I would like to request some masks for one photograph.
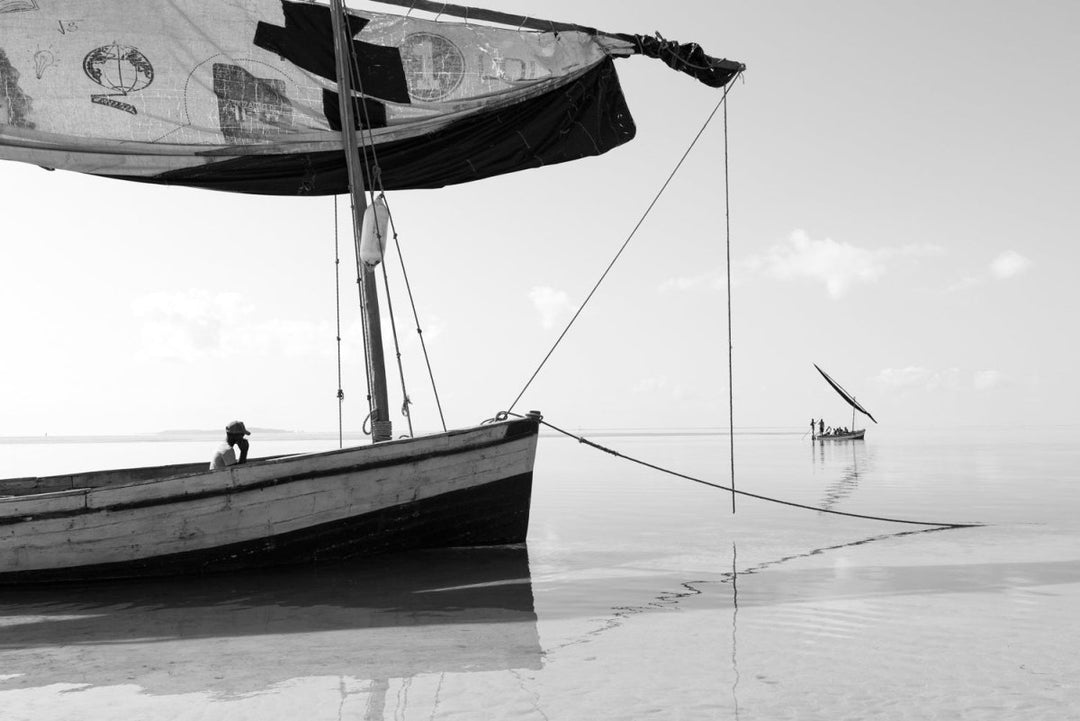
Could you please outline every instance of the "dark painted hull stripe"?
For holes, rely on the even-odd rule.
[[[116,562],[72,567],[0,572],[0,585],[211,573],[279,565],[332,561],[411,549],[501,545],[521,543],[526,540],[530,513],[532,476],[529,472],[431,498],[390,507],[343,519],[284,533],[210,548]]]

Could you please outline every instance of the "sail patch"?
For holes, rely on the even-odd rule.
[[[256,141],[269,134],[293,128],[293,109],[286,94],[287,86],[283,79],[258,77],[238,65],[214,63],[212,67],[214,92],[218,99],[219,121],[223,136],[230,141],[245,142]]]
[[[135,47],[115,43],[95,48],[85,55],[83,62],[83,71],[88,78],[101,87],[112,92],[103,94],[94,94],[90,96],[92,102],[114,108],[133,115],[138,113],[134,105],[117,99],[126,97],[149,86],[153,82],[154,74],[153,66],[143,53]]]
[[[47,14],[29,0],[0,0],[0,154],[0,158],[109,177],[253,193],[340,193],[347,187],[330,10],[326,5],[288,0],[249,0],[209,3],[204,0],[49,0]],[[647,45],[574,28],[548,32],[353,10],[346,17],[351,46],[355,115],[368,161],[378,160],[381,181],[386,189],[434,188],[601,154],[631,139],[636,132],[611,59]]]

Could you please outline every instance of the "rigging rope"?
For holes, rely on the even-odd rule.
[[[408,407],[411,403],[406,386],[401,354],[396,327],[396,320],[394,315],[388,275],[385,262],[381,263],[388,311],[390,318],[396,357],[401,384],[403,400],[401,411],[406,418],[409,429],[409,438],[414,435],[411,416]],[[376,232],[380,246],[383,246],[382,231],[376,222]]]
[[[381,180],[381,175],[373,135],[370,116],[364,94],[358,61],[354,55],[350,54],[353,69],[358,77],[358,85],[357,90],[361,99],[360,106],[364,116],[364,122],[360,124],[361,138],[366,134],[368,139],[367,149],[370,149],[372,162],[368,164],[367,151],[361,155],[367,177],[365,186],[374,204],[376,187],[386,202],[385,189]],[[387,209],[394,242],[402,272],[421,347],[432,388],[443,431],[447,430],[440,399],[415,302],[408,277],[394,218],[387,201]],[[411,436],[413,434],[411,415],[408,408],[411,403],[406,385],[392,304],[386,265],[383,262],[383,273],[396,353],[403,395],[402,414],[407,418]],[[344,20],[350,33],[348,12]],[[376,222],[376,230],[381,234],[381,230]],[[383,238],[379,237],[380,245],[384,245]]]
[[[343,448],[343,409],[344,393],[342,387],[342,366],[340,280],[339,224],[337,196],[332,196],[334,207],[334,237],[335,291],[336,321],[337,367],[337,376],[338,386],[337,390],[339,430],[339,448]]]
[[[403,280],[406,288],[411,307],[418,336],[428,373],[442,429],[446,432],[447,428],[439,394],[433,372],[422,329],[405,264],[392,211],[387,207],[391,230],[395,246],[401,267]]]
[[[731,250],[729,180],[728,157],[728,137],[727,104],[725,99],[723,117],[724,155],[724,182],[725,204],[727,294],[728,334],[729,413],[729,428],[732,494],[731,499],[732,514],[736,512],[735,474],[733,388],[732,296],[731,285]]]
[[[905,524],[950,528],[962,528],[983,527],[983,523],[936,522],[904,519],[847,512],[807,505],[753,493],[715,483],[659,466],[625,454],[572,433],[556,426],[541,418],[540,423],[563,435],[574,439],[583,444],[639,465],[670,475],[700,484],[747,497],[796,508],[847,517]],[[516,413],[504,412],[495,418],[510,416],[521,418],[526,417]]]
[[[740,72],[725,87],[723,95],[693,139],[690,144],[617,252],[557,339],[507,410],[512,411],[545,365],[616,263],[682,166],[684,162],[726,99],[729,91]]]
[[[362,323],[364,330],[365,354],[367,372],[369,408],[369,418],[376,418],[377,402],[374,386],[374,370],[371,365],[371,358],[368,348],[371,341],[368,331],[368,323]],[[362,308],[366,314],[369,304],[366,287],[363,279],[361,252],[361,238],[355,231],[354,222],[354,240],[357,269],[357,282],[360,289]],[[376,171],[371,168],[366,152],[359,152],[359,148],[354,151],[358,153],[365,173],[364,190],[370,197],[369,206],[374,202],[374,190],[372,186],[372,178]],[[346,57],[348,61],[350,74],[355,75],[358,84],[356,90],[363,100],[362,76],[354,53],[347,52]],[[351,17],[348,12],[343,12],[343,17],[346,39],[351,40],[355,34],[351,26]],[[361,102],[360,106],[364,111],[366,120],[369,125],[371,119],[367,117],[367,107],[365,102]],[[353,97],[338,97],[341,103],[353,103]],[[360,148],[364,147],[362,131],[360,137]],[[372,420],[372,435],[376,432]],[[362,130],[365,123],[360,123]],[[353,148],[347,152],[354,152]],[[378,287],[373,284],[372,288]]]

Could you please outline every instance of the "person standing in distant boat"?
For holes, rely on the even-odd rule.
[[[815,419],[811,418],[810,423],[810,433],[813,437],[815,434]]]
[[[825,427],[824,420],[820,418],[818,426],[818,435],[824,435],[825,433]]]
[[[238,463],[246,462],[249,446],[249,442],[245,436],[251,435],[242,421],[236,420],[226,426],[226,439],[217,449],[210,464],[209,470],[219,470]],[[239,447],[240,454],[238,459],[233,446]]]

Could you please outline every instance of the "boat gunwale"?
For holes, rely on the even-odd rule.
[[[841,434],[829,434],[815,435],[812,440],[824,442],[825,441],[864,440],[865,433],[865,429],[854,432]]]
[[[268,487],[330,475],[353,473],[460,453],[491,445],[497,445],[524,437],[508,431],[502,437],[488,438],[456,447],[433,448],[420,456],[390,456],[324,469],[300,470],[285,476],[263,478],[237,479],[237,472],[249,477],[255,469],[268,467],[276,463],[295,462],[315,457],[322,458],[366,452],[391,446],[406,446],[414,442],[430,442],[462,435],[491,427],[533,424],[538,432],[538,423],[529,419],[510,419],[446,432],[392,440],[369,445],[266,458],[231,466],[224,469],[198,471],[98,486],[87,486],[34,493],[0,496],[0,525],[16,524],[29,517],[36,519],[100,511],[112,511],[190,501],[211,496],[253,491]],[[90,505],[93,495],[127,489],[132,489],[225,473],[230,475],[221,485],[203,490],[183,491],[159,497],[96,506]],[[22,504],[72,497],[80,494],[85,498],[82,508],[34,513],[29,509],[12,514],[4,513],[6,504]],[[167,465],[99,471],[89,473],[117,473],[171,467]],[[36,479],[63,478],[76,474],[61,474]]]

